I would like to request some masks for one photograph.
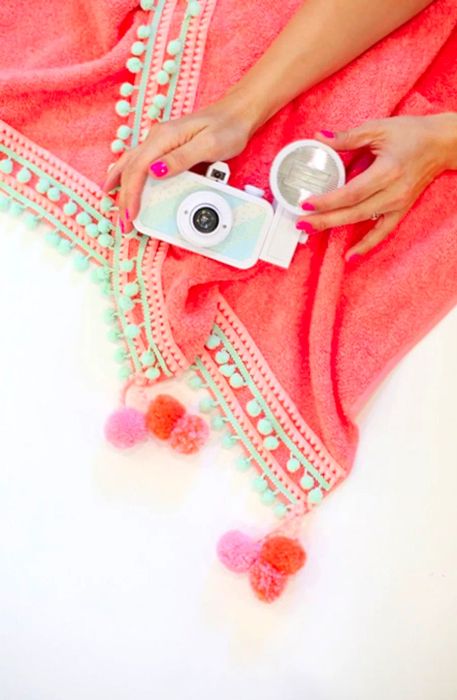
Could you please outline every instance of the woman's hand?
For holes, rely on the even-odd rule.
[[[346,253],[345,259],[366,253],[379,243],[393,231],[427,186],[446,169],[457,168],[457,114],[442,114],[422,117],[394,117],[382,120],[368,122],[350,131],[333,134],[327,131],[318,133],[315,137],[339,151],[347,151],[368,147],[374,157],[373,164],[343,187],[326,195],[310,197],[302,206],[306,212],[298,227],[311,233],[379,217],[370,232]]]
[[[154,124],[144,142],[123,154],[109,172],[102,189],[108,192],[121,183],[118,198],[121,231],[126,232],[132,229],[131,222],[138,213],[142,190],[148,173],[157,178],[163,178],[180,173],[201,162],[211,162],[228,159],[237,155],[244,150],[253,130],[254,121],[246,103],[239,100],[236,93],[227,94],[224,98],[206,108],[184,117],[166,122]]]

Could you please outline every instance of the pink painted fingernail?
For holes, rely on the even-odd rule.
[[[168,172],[168,168],[165,162],[161,161],[157,161],[150,165],[150,171],[157,177],[161,177],[165,176]]]
[[[329,138],[335,138],[335,133],[329,130],[321,130],[320,132],[324,137]]]
[[[345,262],[356,261],[362,257],[363,256],[359,253],[357,253],[355,252],[345,258],[346,260],[347,261]]]
[[[301,208],[305,211],[315,211],[315,207],[312,203],[308,202],[305,201],[305,202],[301,204]]]
[[[305,221],[301,220],[296,223],[296,228],[299,230],[304,231],[310,234],[315,233],[315,230],[313,226],[307,221]]]
[[[127,221],[131,220],[130,219],[129,211],[128,208],[125,211],[125,216]]]
[[[120,228],[122,233],[125,233],[125,227],[124,222],[122,218],[120,218]]]

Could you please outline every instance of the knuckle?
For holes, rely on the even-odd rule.
[[[176,169],[181,170],[186,168],[187,166],[185,157],[183,153],[184,152],[177,150],[179,151],[174,152],[170,158],[172,165],[173,169]]]
[[[219,140],[215,133],[209,132],[205,138],[205,151],[210,158],[215,157],[218,148]]]

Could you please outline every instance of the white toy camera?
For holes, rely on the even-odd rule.
[[[275,199],[273,206],[265,199],[263,190],[249,184],[242,190],[227,185],[231,171],[226,163],[217,162],[209,166],[205,177],[190,171],[160,181],[148,176],[142,195],[140,210],[133,223],[139,232],[241,269],[250,268],[260,259],[284,268],[288,268],[300,239],[303,243],[303,235],[296,227],[297,217],[304,213],[299,204],[314,194],[321,194],[342,186],[345,182],[344,166],[337,152],[318,141],[304,140],[291,143],[277,154],[270,172],[270,186]]]

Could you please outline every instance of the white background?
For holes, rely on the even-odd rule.
[[[217,435],[197,458],[177,458],[167,447],[150,442],[127,455],[104,443],[104,419],[117,404],[120,384],[101,312],[108,305],[87,273],[75,272],[71,261],[46,245],[40,231],[30,232],[5,214],[0,217],[0,392],[0,700],[214,700],[304,700],[454,700],[457,696],[457,487],[456,396],[457,309],[450,314],[400,364],[383,383],[361,417],[361,445],[352,475],[314,512],[303,532],[309,560],[280,600],[269,606],[256,600],[245,577],[224,570],[214,554],[218,537],[229,529],[240,528],[259,538],[278,522],[249,486],[253,473],[241,474],[232,466],[236,453],[219,448]],[[175,383],[170,390],[192,405],[199,397]]]

